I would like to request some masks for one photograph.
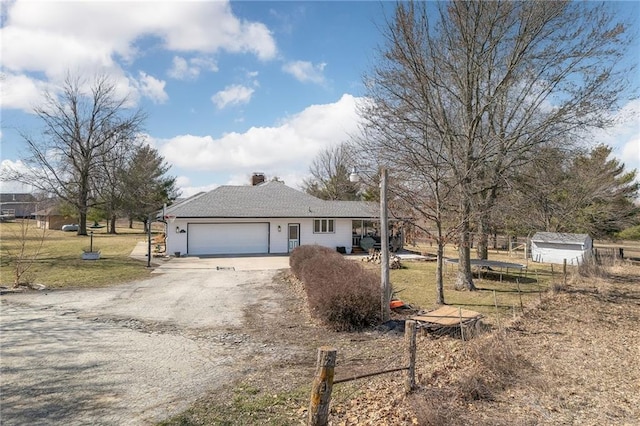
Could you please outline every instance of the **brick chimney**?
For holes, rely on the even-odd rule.
[[[265,174],[260,172],[255,172],[252,174],[251,181],[251,185],[254,186],[264,183],[266,178],[265,179]]]

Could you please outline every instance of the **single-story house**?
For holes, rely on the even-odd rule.
[[[558,233],[549,232],[537,232],[531,239],[531,256],[533,261],[538,262],[554,263],[563,264],[566,259],[567,264],[574,265],[580,264],[591,256],[593,244],[591,237],[586,234]]]
[[[166,222],[166,250],[167,254],[196,255],[246,254],[287,254],[299,245],[316,244],[336,249],[343,248],[348,254],[363,236],[374,235],[379,223],[379,207],[377,203],[354,201],[332,201],[322,200],[287,186],[280,181],[260,182],[253,181],[253,185],[237,186],[221,186],[211,191],[194,196],[164,209],[164,218]]]
[[[37,201],[36,197],[32,194],[28,193],[0,193],[0,214],[8,218],[30,218],[33,214]]]

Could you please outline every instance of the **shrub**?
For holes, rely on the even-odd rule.
[[[302,281],[301,270],[306,261],[311,258],[317,256],[328,256],[342,258],[338,253],[326,247],[317,245],[302,245],[295,248],[290,255],[289,260],[290,267],[293,273],[298,279]]]
[[[500,331],[491,335],[484,339],[479,340],[471,347],[470,351],[475,360],[483,367],[485,371],[489,372],[494,376],[500,378],[499,382],[507,384],[520,372],[529,365],[525,360],[517,354],[514,344],[505,331]]]
[[[343,258],[340,254],[330,249],[317,246],[302,246],[295,249],[289,261],[294,274],[303,282],[312,315],[326,325],[337,331],[352,331],[359,330],[378,323],[380,316],[380,289],[376,275],[366,270],[359,264]]]
[[[631,227],[624,230],[616,234],[616,237],[620,239],[627,240],[640,240],[640,225],[636,225],[636,226]]]
[[[462,417],[465,408],[461,406],[456,399],[456,395],[450,389],[444,388],[427,389],[419,394],[413,394],[408,398],[418,421],[418,424],[424,426],[443,426],[464,424]]]

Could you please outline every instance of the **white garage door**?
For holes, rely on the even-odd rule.
[[[215,254],[255,254],[268,253],[268,223],[227,223],[219,224],[188,224],[188,253],[192,255]]]

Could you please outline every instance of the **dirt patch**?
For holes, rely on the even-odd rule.
[[[412,395],[404,396],[402,374],[385,375],[334,386],[330,420],[333,425],[476,424],[480,425],[579,424],[635,424],[640,416],[640,371],[636,368],[640,354],[640,267],[618,266],[599,276],[576,280],[556,294],[549,293],[514,320],[468,342],[451,337],[422,334],[418,337],[418,388]],[[285,307],[282,314],[269,317],[258,307],[247,309],[244,331],[257,349],[251,363],[246,363],[243,378],[234,384],[204,396],[191,409],[166,424],[304,424],[317,347],[328,344],[337,348],[336,379],[402,365],[402,334],[372,330],[364,333],[336,333],[327,331],[314,322],[306,310],[302,288],[289,275],[282,273],[271,284],[281,297],[276,301]]]

